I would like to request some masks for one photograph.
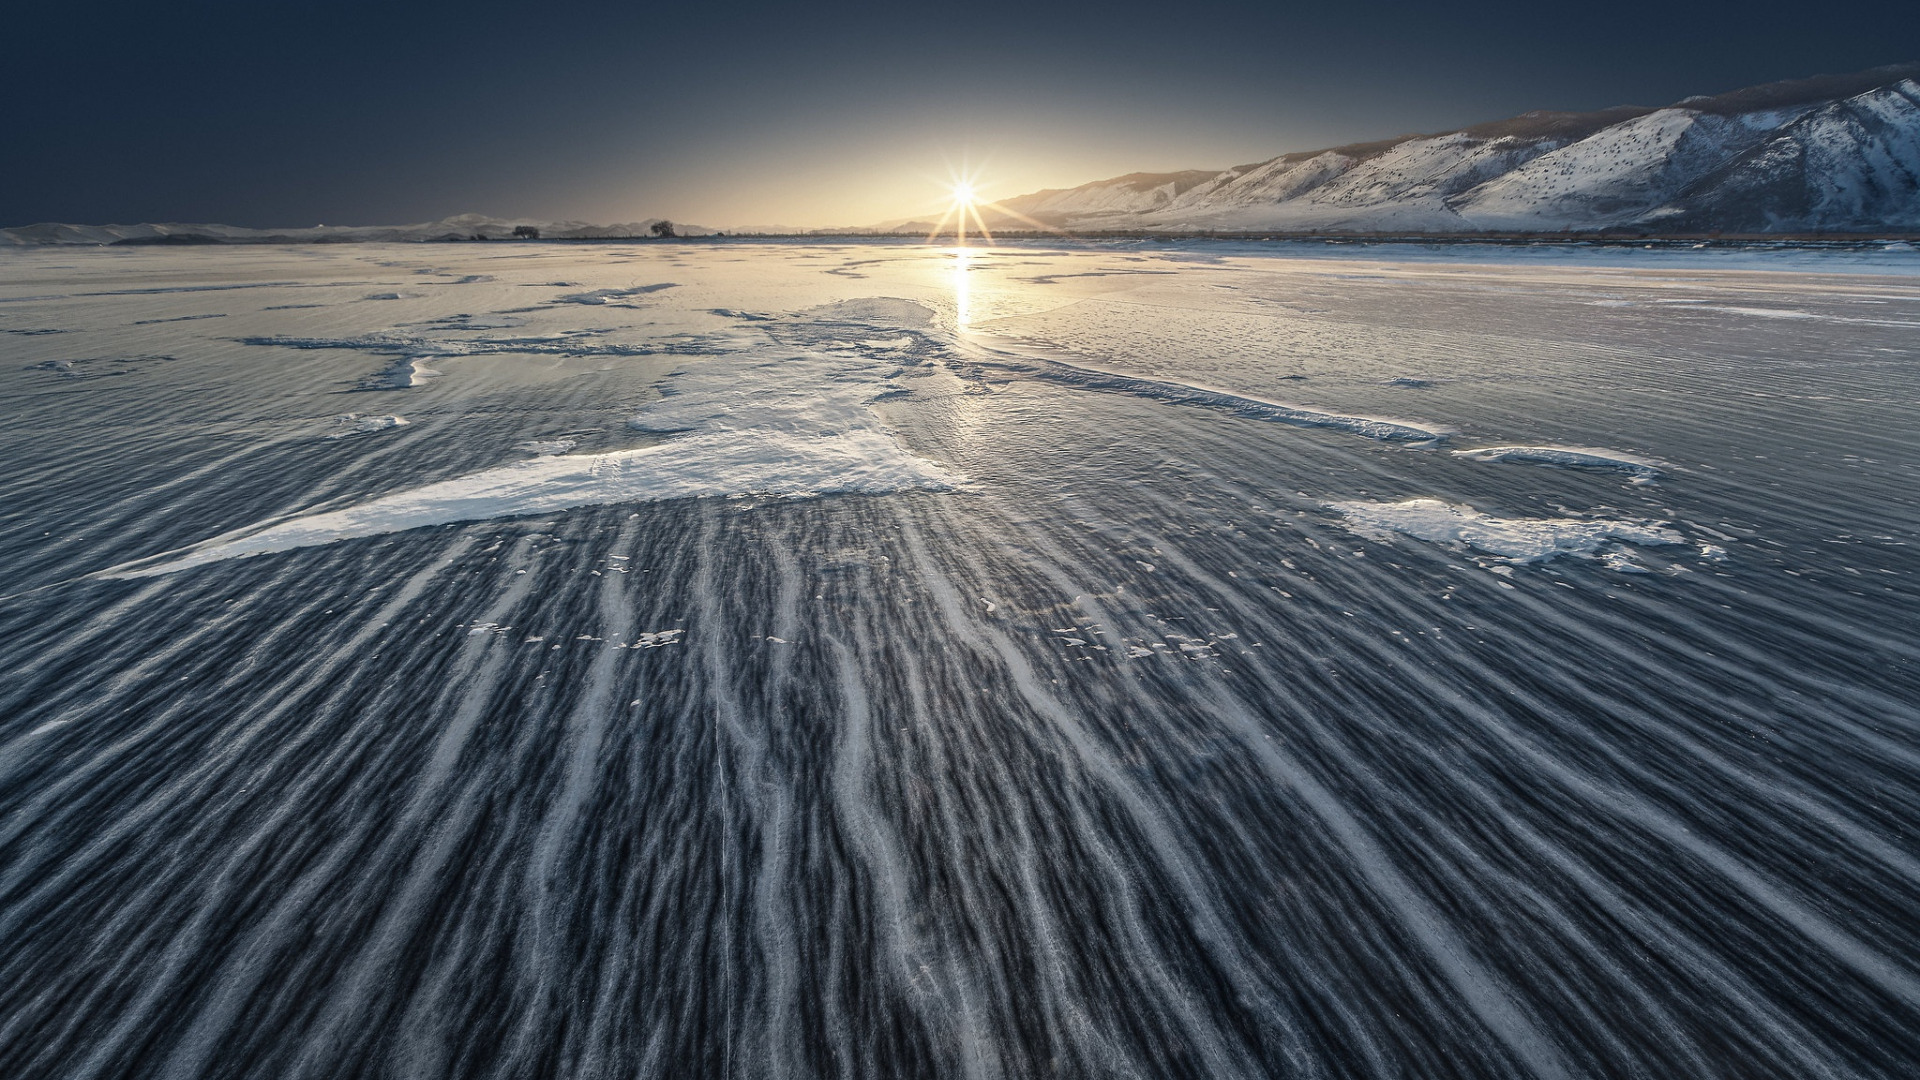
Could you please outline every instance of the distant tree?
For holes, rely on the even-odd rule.
[[[540,238],[540,231],[537,227],[524,225],[516,227],[513,231],[513,237],[523,239],[532,239],[536,240]]]
[[[651,226],[651,232],[655,238],[672,238],[677,236],[673,223],[665,219],[654,222]]]

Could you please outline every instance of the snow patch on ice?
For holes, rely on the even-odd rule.
[[[377,416],[349,413],[336,418],[336,431],[325,437],[331,441],[361,435],[369,434],[409,425],[409,421],[402,416],[390,414]]]
[[[1702,304],[1694,307],[1689,310],[1705,310],[1763,318],[1800,320],[1820,318],[1811,312],[1790,309],[1758,308],[1752,307]]]
[[[569,357],[609,356],[616,357],[652,356],[667,353],[679,355],[705,355],[725,351],[731,343],[712,337],[676,337],[660,344],[627,344],[594,340],[596,331],[579,331],[554,336],[519,338],[437,338],[394,332],[384,332],[346,338],[321,338],[270,336],[246,337],[238,340],[247,345],[274,346],[306,350],[351,350],[407,358],[439,357],[444,358],[480,355],[513,354],[553,355]]]
[[[1196,384],[1123,375],[1051,359],[1043,367],[1028,369],[1030,373],[1050,380],[1093,389],[1122,392],[1171,403],[1211,408],[1250,418],[1298,426],[1331,428],[1372,439],[1403,442],[1436,442],[1446,439],[1449,433],[1445,428],[1407,420],[1338,413],[1223,391]]]
[[[1770,308],[1712,304],[1700,299],[1654,299],[1650,301],[1639,301],[1623,299],[1599,299],[1586,302],[1590,306],[1613,307],[1634,307],[1646,303],[1672,311],[1695,312],[1713,312],[1771,319],[1792,320],[1818,319],[1823,317],[1811,312],[1794,309]]]
[[[472,331],[516,328],[524,325],[525,320],[517,316],[499,313],[476,315],[469,313],[460,313],[429,320],[428,324],[442,327],[447,329]]]
[[[613,288],[604,288],[578,293],[566,294],[552,299],[548,303],[568,303],[586,305],[608,305],[633,297],[677,287],[677,283],[668,282],[621,289]]]
[[[907,452],[869,404],[894,388],[899,365],[877,358],[764,346],[690,365],[665,395],[629,422],[636,429],[685,433],[661,443],[596,454],[539,453],[564,438],[520,444],[539,456],[339,509],[256,526],[221,537],[160,565],[135,565],[118,571],[118,576],[150,576],[217,561],[443,524],[549,513],[585,506],[653,502],[672,499],[758,495],[798,498],[838,493],[863,494],[957,490],[962,480],[936,463]]]
[[[25,370],[47,371],[64,378],[85,379],[127,375],[148,364],[174,361],[175,357],[168,355],[139,355],[106,358],[92,357],[46,361],[28,366]]]
[[[1515,462],[1553,467],[1617,471],[1629,475],[1636,484],[1651,483],[1661,475],[1660,463],[1644,458],[1604,449],[1580,447],[1507,445],[1453,451],[1454,456],[1487,462]]]
[[[1346,414],[1231,392],[1199,384],[1125,374],[1068,360],[1049,350],[1014,341],[976,336],[961,343],[972,346],[975,356],[996,367],[1051,381],[1083,388],[1122,393],[1175,404],[1207,408],[1249,418],[1298,426],[1330,428],[1373,439],[1415,444],[1443,442],[1452,432],[1448,428],[1417,421],[1356,414]]]
[[[866,297],[818,306],[796,316],[812,322],[849,323],[866,326],[895,327],[924,327],[932,321],[933,313],[929,308],[915,301],[889,297]]]
[[[758,430],[705,432],[658,445],[595,455],[544,456],[378,498],[345,509],[291,519],[201,549],[160,565],[123,570],[114,577],[148,577],[229,559],[453,523],[549,513],[587,506],[754,494],[806,497],[835,493],[880,494],[909,490],[952,491],[959,481],[934,463],[907,454],[889,434],[875,427],[813,436]]]
[[[359,384],[362,389],[376,390],[389,389],[404,389],[423,385],[427,380],[441,376],[441,372],[429,367],[417,358],[399,358],[379,371],[363,379]]]
[[[1422,540],[1471,548],[1515,564],[1529,564],[1564,555],[1596,559],[1619,571],[1632,565],[1620,550],[1622,543],[1655,546],[1685,544],[1682,535],[1655,522],[1565,518],[1502,518],[1432,498],[1418,498],[1392,503],[1361,501],[1332,502],[1325,505],[1342,516],[1348,529],[1377,538],[1394,532]]]

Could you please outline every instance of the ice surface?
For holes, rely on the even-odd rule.
[[[1920,859],[1907,839],[1920,797],[1920,611],[1915,255],[1113,242],[950,250],[913,244],[462,244],[0,251],[0,385],[17,409],[0,431],[0,935],[0,1075],[311,1076],[723,1076],[1874,1076],[1920,1076]],[[370,396],[358,382],[397,359],[445,372],[425,388]],[[1414,414],[1389,429],[1450,438],[1364,438],[1335,422]],[[671,279],[678,287],[594,305],[549,300]],[[1758,318],[1708,307],[1803,311],[1816,318]],[[326,440],[403,412],[411,424]]]

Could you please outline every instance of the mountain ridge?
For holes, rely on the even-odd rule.
[[[1833,234],[1920,230],[1920,62],[1757,85],[1658,107],[1623,105],[1587,112],[1537,110],[1467,127],[1288,153],[1195,180],[1196,172],[1134,174],[1004,199],[990,226],[1015,229],[1030,223],[1079,231],[1271,231],[1464,233],[1637,231],[1650,233]]]

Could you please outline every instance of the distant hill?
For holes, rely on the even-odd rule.
[[[1586,113],[1540,111],[1448,132],[1406,136],[1281,156],[1219,172],[1137,173],[1067,189],[1041,191],[1002,201],[1005,208],[1049,225],[1080,230],[1238,230],[1456,233],[1626,230],[1653,233],[1855,233],[1920,231],[1920,63],[1760,85],[1713,96],[1688,98],[1664,108],[1622,106]],[[998,228],[1020,228],[1016,216],[989,221]]]
[[[481,239],[511,240],[516,229],[528,225],[538,229],[543,239],[571,239],[647,237],[656,219],[604,226],[575,221],[541,222],[466,214],[428,223],[396,226],[325,226],[291,229],[255,229],[215,224],[181,224],[177,223],[97,226],[45,223],[0,230],[0,246],[61,244],[82,245],[122,244],[129,245],[285,243],[410,242]],[[691,236],[708,235],[713,231],[702,226],[674,223],[677,234]]]

